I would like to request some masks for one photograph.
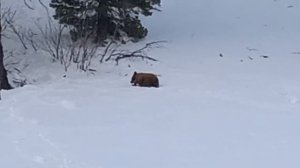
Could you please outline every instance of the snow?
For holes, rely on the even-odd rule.
[[[267,167],[278,168],[299,168],[300,142],[299,125],[300,98],[299,61],[300,23],[299,2],[295,0],[258,0],[246,1],[191,0],[187,1],[173,0],[163,0],[161,13],[156,13],[151,17],[143,19],[150,31],[146,41],[167,40],[165,47],[151,51],[151,56],[159,59],[159,63],[134,61],[122,62],[118,67],[108,64],[98,65],[96,74],[84,73],[71,69],[64,78],[65,73],[60,65],[53,64],[31,52],[26,52],[25,59],[31,65],[23,72],[34,83],[9,91],[3,91],[0,103],[0,167],[13,168],[151,168],[197,168],[201,167],[218,168],[224,167],[239,168],[263,168]],[[133,71],[153,72],[159,75],[161,88],[144,88],[131,86],[129,82]],[[5,45],[8,49],[20,44],[6,42]],[[11,0],[12,5],[23,6],[16,0]],[[30,63],[36,59],[41,60],[36,64]],[[22,12],[26,13],[24,6]],[[28,15],[34,17],[40,15]]]

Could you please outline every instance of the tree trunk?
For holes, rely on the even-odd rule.
[[[1,22],[0,25],[0,90],[3,89],[9,90],[7,89],[12,89],[12,88],[9,83],[8,80],[7,76],[7,72],[4,66],[4,55],[2,43],[2,37],[1,39],[2,35],[2,31]]]

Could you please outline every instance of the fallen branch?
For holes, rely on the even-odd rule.
[[[35,9],[31,6],[29,4],[27,1],[28,0],[24,0],[24,3],[27,7],[28,8],[32,10],[33,10]],[[32,1],[30,0],[29,0],[30,2]]]
[[[134,51],[122,50],[118,50],[119,45],[111,45],[116,43],[112,42],[110,42],[106,48],[104,52],[101,56],[100,63],[102,63],[103,59],[106,57],[105,61],[107,62],[108,61],[113,60],[117,63],[115,64],[118,65],[120,60],[126,59],[129,58],[140,58],[144,60],[145,59],[152,61],[158,61],[158,60],[152,57],[147,54],[147,50],[155,48],[159,48],[162,46],[161,43],[166,43],[166,41],[156,41],[148,43],[146,45],[141,48]]]
[[[118,65],[120,60],[128,58],[138,58],[147,59],[153,61],[159,61],[156,59],[148,56],[142,55],[121,55],[117,57],[116,56],[115,62],[116,60],[116,65]]]

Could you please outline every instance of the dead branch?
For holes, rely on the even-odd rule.
[[[1,23],[0,23],[2,26],[2,32],[1,30],[2,34],[7,28],[9,26],[8,23],[13,23],[13,21],[16,15],[16,11],[11,9],[12,8],[3,8],[5,9],[1,9],[1,18],[0,16]]]
[[[25,42],[25,38],[24,34],[21,33],[16,27],[13,23],[13,22],[6,19],[6,22],[14,34],[16,35],[23,46],[25,50],[26,49],[27,50],[28,48]]]
[[[150,56],[148,56],[147,51],[154,48],[160,48],[162,43],[166,43],[166,41],[155,41],[153,42],[147,43],[146,45],[141,48],[134,51],[122,50],[118,50],[118,47],[120,46],[112,46],[112,43],[109,44],[106,48],[101,58],[100,62],[101,64],[103,60],[105,56],[106,57],[105,60],[106,62],[110,60],[114,60],[116,63],[116,65],[118,65],[120,60],[121,60],[129,58],[138,58],[154,61],[158,61],[158,60]]]
[[[16,35],[19,40],[22,44],[25,49],[27,50],[29,48],[26,46],[25,39],[25,35],[21,33],[19,29],[16,26],[15,22],[15,18],[17,11],[10,8],[5,8],[2,12],[1,18],[2,32],[8,29],[9,30],[14,34]],[[9,38],[10,37],[4,36],[5,37]]]
[[[30,29],[29,29],[25,36],[26,40],[29,41],[32,47],[35,51],[38,51],[38,45],[34,39],[34,36],[38,35],[35,33]]]
[[[116,60],[116,65],[118,65],[120,60],[128,58],[142,58],[143,60],[146,59],[153,61],[158,61],[158,60],[153,58],[149,56],[142,55],[138,55],[124,54],[126,55],[121,55],[116,57],[115,62]]]
[[[109,50],[114,43],[115,45],[115,41],[111,40],[110,42],[105,49],[103,54],[101,54],[100,64],[101,63],[103,63],[103,61]]]
[[[34,8],[28,4],[30,3],[27,2],[27,0],[24,0],[24,3],[29,9],[34,10]],[[32,2],[32,0],[28,0],[31,2]]]

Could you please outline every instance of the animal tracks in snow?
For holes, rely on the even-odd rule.
[[[298,97],[294,95],[290,95],[289,93],[283,92],[279,94],[285,98],[283,99],[286,99],[289,104],[296,104],[300,103],[300,101]]]
[[[288,96],[287,99],[288,97],[288,102],[291,104],[295,104],[299,103],[299,98],[295,96]]]
[[[77,106],[74,102],[66,100],[63,100],[58,103],[62,106],[62,107],[66,109],[71,110],[77,109]]]
[[[35,156],[33,159],[34,162],[40,164],[45,164],[45,158],[41,156]]]

